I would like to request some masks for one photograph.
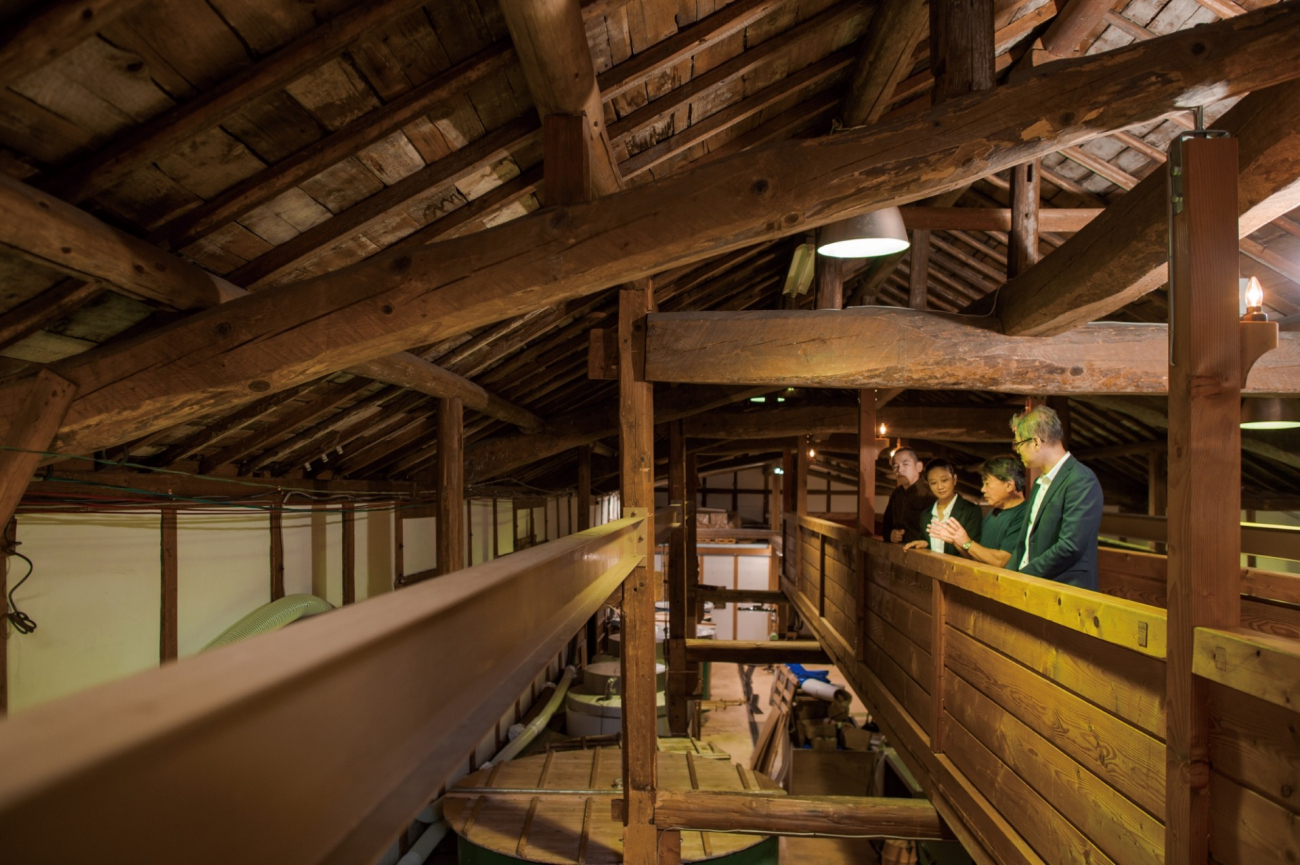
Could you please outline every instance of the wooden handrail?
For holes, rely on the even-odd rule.
[[[0,828],[8,860],[26,862],[128,858],[137,863],[171,863],[182,844],[197,862],[256,861],[372,861],[548,663],[643,559],[635,542],[642,519],[629,517],[305,621],[286,629],[180,661],[19,713],[0,724]],[[79,815],[77,832],[50,833],[71,811]]]
[[[949,839],[953,837],[931,803],[919,799],[842,796],[794,796],[704,791],[661,791],[656,793],[654,822],[661,830],[670,828],[774,834],[874,838]]]
[[[1149,656],[1165,658],[1167,616],[1163,609],[1064,584],[926,551],[905,551],[901,546],[864,538],[860,542],[864,551],[945,583],[983,596],[1087,635]]]
[[[857,532],[841,524],[818,518],[805,515],[790,514],[787,516],[796,517],[800,527],[807,529],[851,546],[856,546],[859,537]]]
[[[1293,640],[1244,629],[1222,630],[1197,627],[1194,633],[1193,672],[1197,675],[1273,703],[1293,712],[1300,710],[1300,640]]]
[[[655,512],[654,516],[655,546],[663,545],[668,543],[673,529],[680,526],[682,520],[681,516],[682,510],[680,505],[672,504]]]
[[[1243,522],[1241,526],[1241,552],[1245,554],[1296,560],[1300,560],[1300,527],[1292,527]],[[1167,517],[1136,514],[1121,514],[1107,513],[1102,516],[1101,530],[1103,534],[1163,543],[1167,541]]]

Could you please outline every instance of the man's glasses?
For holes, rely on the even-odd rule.
[[[1032,442],[1034,440],[1034,436],[1026,439],[1015,441],[1012,444],[1013,451],[1018,451],[1021,446],[1028,443]]]

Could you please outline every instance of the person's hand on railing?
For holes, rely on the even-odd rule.
[[[904,550],[927,550],[930,546],[929,542],[925,540],[917,540],[908,543],[904,546]]]
[[[902,543],[905,533],[903,529],[893,529],[890,534],[890,538],[889,539],[891,543]]]
[[[960,548],[966,543],[971,540],[967,532],[960,522],[954,518],[950,517],[942,521],[932,522],[929,527],[929,532],[931,536],[952,544]]]

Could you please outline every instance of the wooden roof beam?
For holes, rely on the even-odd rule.
[[[845,126],[858,126],[877,122],[893,101],[898,86],[914,66],[913,54],[923,34],[928,28],[928,5],[926,0],[883,0],[873,17],[873,24],[864,38],[852,76],[852,81],[841,115]]]
[[[1092,222],[1033,267],[1005,285],[1000,292],[998,313],[1004,332],[1016,335],[1053,335],[1113,312],[1167,282],[1166,179],[1163,172],[1154,172]],[[1238,138],[1241,173],[1239,188],[1239,232],[1244,238],[1266,223],[1300,205],[1300,83],[1291,82],[1249,94],[1215,124]]]
[[[81,388],[55,446],[74,454],[125,441],[226,405],[231,408],[359,362],[427,343],[636,278],[862,212],[951,190],[1020,162],[1203,101],[1266,87],[1300,74],[1300,7],[1280,5],[1109,53],[1063,61],[1032,78],[922,114],[813,141],[795,141],[746,153],[583,205],[542,211],[475,235],[408,252],[385,253],[357,266],[213,308],[125,345],[110,346],[59,362],[57,371]],[[715,191],[702,205],[699,189]]]
[[[541,434],[505,436],[485,440],[466,447],[466,482],[481,482],[569,449],[618,434],[618,405],[612,402],[593,409],[583,409],[567,417],[555,419],[550,425],[550,431]],[[655,418],[660,423],[680,419],[765,393],[772,388],[707,388],[674,388],[657,396]]]
[[[1025,394],[1161,394],[1166,392],[1168,375],[1167,326],[1158,324],[1092,324],[1049,338],[1011,337],[967,325],[968,319],[894,308],[853,308],[832,313],[799,311],[661,313],[649,315],[645,351],[647,380],[699,384],[828,387],[902,387],[938,390],[983,390]],[[1264,355],[1252,372],[1243,392],[1265,394],[1300,394],[1300,335],[1283,334],[1277,349]]]
[[[196,136],[220,124],[226,117],[266,94],[273,92],[341,54],[353,43],[422,4],[423,0],[381,0],[360,4],[324,23],[217,85],[126,132],[42,183],[43,188],[76,204],[114,185],[132,172],[178,150]]]
[[[801,403],[750,411],[712,411],[694,416],[685,423],[685,435],[690,438],[713,439],[756,439],[783,438],[801,435],[858,434],[858,406],[842,404],[822,405]],[[1012,411],[1003,408],[931,406],[895,406],[879,411],[876,423],[885,423],[890,436],[958,441],[1007,441],[1008,425]]]
[[[208,308],[248,294],[242,289],[179,258],[105,224],[85,212],[9,178],[0,176],[0,246],[22,257],[74,276],[81,281],[184,310]],[[487,393],[477,385],[405,351],[364,363],[365,369],[350,372],[434,396],[459,395],[470,408],[530,429],[539,428],[540,420],[530,412]]]
[[[538,113],[543,118],[550,114],[586,115],[592,191],[599,197],[622,189],[623,183],[605,126],[604,109],[578,0],[503,0],[501,7]]]

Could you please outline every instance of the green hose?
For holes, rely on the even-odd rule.
[[[334,609],[332,604],[312,594],[295,594],[284,597],[255,609],[224,631],[205,646],[202,651],[239,642],[254,636],[280,629],[299,619],[319,614]]]

